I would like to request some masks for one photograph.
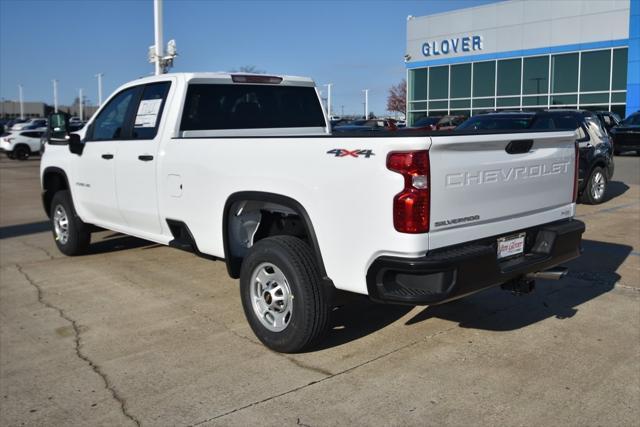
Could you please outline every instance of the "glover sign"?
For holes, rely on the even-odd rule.
[[[453,53],[474,51],[483,49],[483,43],[482,36],[476,35],[468,36],[456,38],[446,39],[438,41],[427,41],[422,46],[422,51],[423,55],[428,57],[430,56],[447,55]]]

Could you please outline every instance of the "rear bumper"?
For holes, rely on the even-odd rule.
[[[409,304],[415,305],[441,303],[473,293],[486,288],[502,284],[526,274],[545,270],[568,261],[579,256],[581,252],[581,238],[586,226],[581,221],[567,220],[505,234],[510,235],[526,232],[525,255],[501,261],[497,260],[497,236],[460,245],[435,250],[420,258],[405,258],[386,256],[377,258],[369,268],[366,279],[369,294],[372,299],[379,302]]]

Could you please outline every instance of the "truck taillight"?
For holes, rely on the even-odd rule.
[[[429,231],[430,196],[429,161],[428,151],[400,152],[390,153],[387,159],[387,168],[402,175],[404,179],[404,189],[393,198],[393,216],[394,226],[397,231],[405,233],[424,233]]]
[[[575,152],[574,171],[574,175],[573,198],[573,202],[576,203],[577,201],[578,192],[579,164],[579,146],[578,142],[575,142]]]

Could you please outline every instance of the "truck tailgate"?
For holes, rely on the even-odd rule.
[[[536,133],[434,136],[429,150],[431,183],[430,222],[430,249],[447,246],[479,238],[491,236],[573,216],[575,208],[573,202],[576,135],[572,132]]]

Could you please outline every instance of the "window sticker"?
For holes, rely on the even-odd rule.
[[[163,99],[150,99],[148,100],[141,100],[137,113],[134,127],[152,128],[156,126],[157,119]]]

